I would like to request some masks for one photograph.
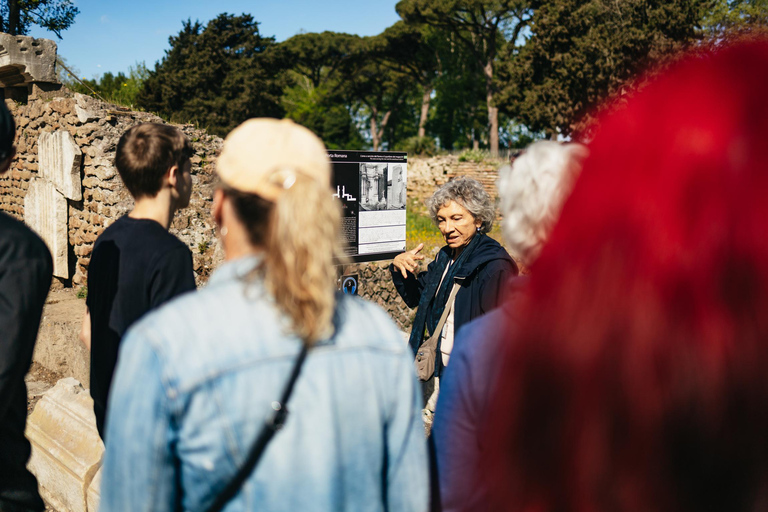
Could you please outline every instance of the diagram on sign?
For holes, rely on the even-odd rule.
[[[358,200],[352,195],[347,193],[345,186],[337,186],[337,193],[333,196],[340,199],[344,201],[354,202]]]

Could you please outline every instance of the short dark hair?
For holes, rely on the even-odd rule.
[[[6,105],[4,101],[0,101],[0,162],[3,162],[12,155],[15,136],[15,122],[13,117]]]
[[[188,158],[194,153],[191,144],[185,135],[175,127],[157,123],[145,123],[133,127],[124,133],[118,143],[115,159],[115,165],[124,183],[134,198],[153,197],[160,191],[163,176],[172,166],[178,165],[180,169]]]

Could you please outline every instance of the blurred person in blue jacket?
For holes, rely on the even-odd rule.
[[[323,143],[308,130],[288,120],[251,119],[228,135],[216,167],[222,185],[215,192],[213,209],[226,259],[203,290],[174,300],[131,327],[122,346],[107,417],[108,444],[103,471],[101,508],[106,511],[207,510],[240,469],[273,410],[286,408],[277,402],[293,368],[298,370],[285,424],[265,447],[261,459],[229,503],[227,510],[424,511],[428,501],[428,463],[420,411],[420,396],[411,353],[388,316],[375,305],[336,292],[334,258],[340,257],[340,207],[332,196],[330,164]]]
[[[484,487],[474,480],[482,451],[490,449],[483,431],[492,412],[490,400],[499,369],[499,356],[503,344],[514,339],[513,334],[518,302],[527,285],[529,276],[515,276],[506,283],[508,293],[499,308],[464,325],[456,334],[450,366],[444,373],[441,385],[441,393],[433,429],[441,506],[445,510],[471,510],[479,506],[485,495]],[[500,200],[502,236],[511,254],[526,268],[532,265],[546,242],[579,173],[581,159],[586,155],[586,148],[578,143],[564,144],[552,141],[539,141],[530,145],[513,163],[500,169],[497,184]]]

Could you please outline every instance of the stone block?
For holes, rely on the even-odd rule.
[[[87,489],[86,494],[86,498],[87,510],[90,512],[94,512],[98,511],[100,502],[100,495],[101,477],[102,471],[100,467]]]
[[[12,87],[37,82],[58,83],[55,66],[57,49],[57,45],[54,41],[46,39],[38,39],[26,36],[17,36],[4,33],[0,33],[0,87]]]
[[[27,421],[26,435],[32,446],[32,452],[28,466],[37,477],[43,497],[70,512],[85,512],[89,511],[87,494],[100,466],[104,449],[96,428],[90,394],[74,378],[64,378],[44,394]]]
[[[68,252],[68,230],[67,223],[68,215],[67,200],[50,182],[40,179],[32,179],[24,201],[24,214],[26,223],[39,234],[46,243],[52,254],[54,267],[54,276],[69,279]]]
[[[73,109],[74,103],[72,99],[64,97],[59,97],[51,100],[49,104],[52,112],[59,114],[57,117],[59,120],[64,119],[66,120],[66,116],[71,114]]]
[[[83,124],[94,121],[103,116],[105,112],[104,105],[93,98],[83,94],[77,93],[75,95],[75,112],[79,121]]]
[[[45,132],[41,133],[38,140],[38,158],[40,173],[42,177],[53,183],[56,188],[67,198],[78,201],[82,199],[82,186],[80,169],[83,156],[81,151],[68,131],[59,130],[53,133]]]
[[[95,167],[94,173],[99,180],[108,180],[116,175],[116,169],[110,164],[105,165],[99,165]]]

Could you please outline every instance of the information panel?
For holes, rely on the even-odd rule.
[[[329,150],[328,154],[332,163],[334,179],[333,184],[336,190],[334,196],[339,198],[343,206],[343,216],[342,234],[346,242],[347,253],[354,262],[361,262],[391,259],[405,250],[406,236],[406,208],[407,152],[377,152],[334,150]]]

